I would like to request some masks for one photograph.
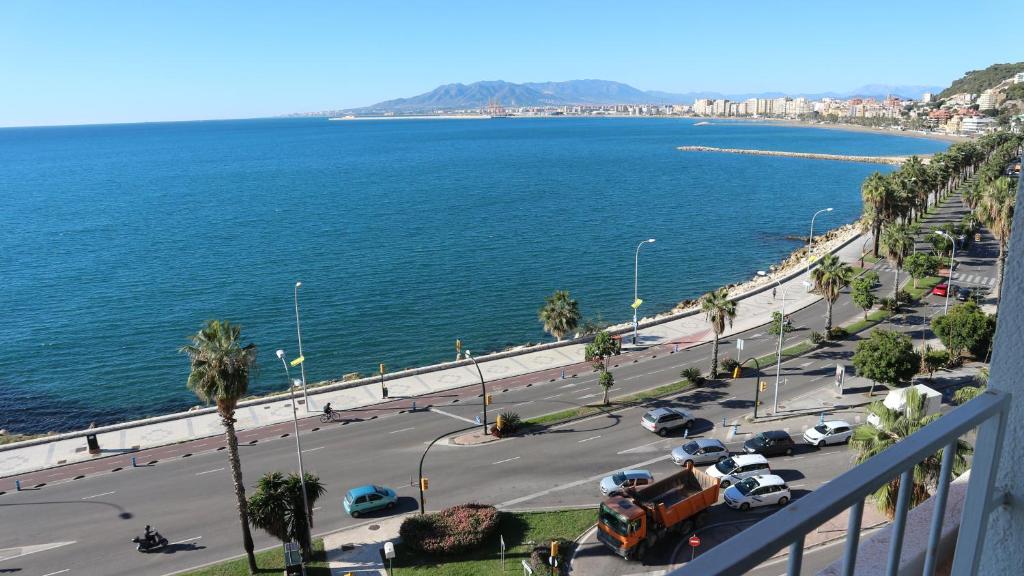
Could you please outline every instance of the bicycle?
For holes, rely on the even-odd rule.
[[[332,411],[329,413],[321,414],[320,419],[320,423],[339,422],[343,420],[341,414],[337,411]]]

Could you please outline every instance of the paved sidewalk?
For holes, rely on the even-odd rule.
[[[33,441],[0,447],[0,477],[12,476],[55,466],[223,434],[223,429],[216,413],[206,410],[193,414],[185,413],[97,429],[97,437],[103,453],[93,456],[88,453],[85,438],[78,432],[75,437]],[[556,378],[563,372],[590,372],[590,367],[583,362],[583,343],[509,355],[500,354],[498,358],[478,357],[479,365],[488,383],[519,377],[535,379]],[[738,311],[732,327],[727,329],[723,337],[763,325],[771,320],[771,313],[778,310],[785,293],[787,314],[812,304],[820,298],[801,285],[808,277],[807,272],[799,272],[774,291],[770,287],[774,279],[762,279],[738,296]],[[638,342],[645,353],[657,353],[659,348],[687,348],[707,342],[711,332],[702,314],[694,313],[673,320],[640,329]],[[470,363],[388,380],[387,387],[391,398],[411,398],[479,383],[475,368]],[[321,412],[324,405],[329,401],[336,410],[349,410],[383,403],[378,381],[330,391],[310,390],[307,407],[301,398],[297,404],[306,416]],[[236,413],[236,428],[240,431],[291,421],[292,404],[284,394],[272,399],[242,403]],[[857,237],[836,251],[845,262],[859,259],[865,238]],[[816,255],[832,250],[844,240],[840,237],[816,246]],[[779,276],[795,273],[791,270]]]
[[[382,564],[380,551],[386,541],[398,541],[400,525],[408,514],[386,518],[356,527],[331,533],[324,537],[324,548],[327,552],[327,557],[332,576],[344,576],[350,574],[354,576],[387,576],[386,566]]]

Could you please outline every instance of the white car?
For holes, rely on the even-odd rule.
[[[707,474],[714,478],[718,479],[721,487],[725,488],[743,479],[753,476],[770,474],[771,470],[767,459],[759,454],[740,454],[725,459],[707,468]]]
[[[653,474],[646,470],[624,470],[602,479],[599,484],[602,494],[608,496],[612,496],[620,494],[626,489],[646,486],[654,482]]]
[[[782,478],[776,475],[758,475],[741,480],[734,485],[726,489],[724,493],[724,499],[727,505],[733,508],[744,510],[754,507],[770,505],[786,505],[791,499],[791,494],[789,489]]]
[[[672,450],[671,457],[675,464],[683,466],[689,465],[715,463],[729,457],[729,452],[727,448],[720,440],[714,439],[696,439]]]
[[[692,414],[685,410],[677,408],[656,408],[644,414],[641,420],[641,425],[646,429],[659,435],[664,436],[669,432],[681,428],[690,428],[694,422],[694,418]]]
[[[819,447],[832,444],[841,444],[849,441],[853,434],[853,428],[848,422],[837,420],[826,421],[804,431],[803,436],[804,440],[809,444]]]

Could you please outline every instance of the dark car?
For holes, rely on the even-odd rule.
[[[790,435],[786,432],[781,430],[765,431],[745,441],[743,447],[745,452],[750,453],[756,453],[766,456],[783,455],[792,455],[794,448],[794,442]]]
[[[962,301],[975,300],[975,291],[968,287],[957,288],[956,295],[956,300]]]

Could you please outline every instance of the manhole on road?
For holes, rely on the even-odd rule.
[[[380,528],[380,526],[376,524],[372,524],[368,526],[368,529],[372,531],[379,530]]]

